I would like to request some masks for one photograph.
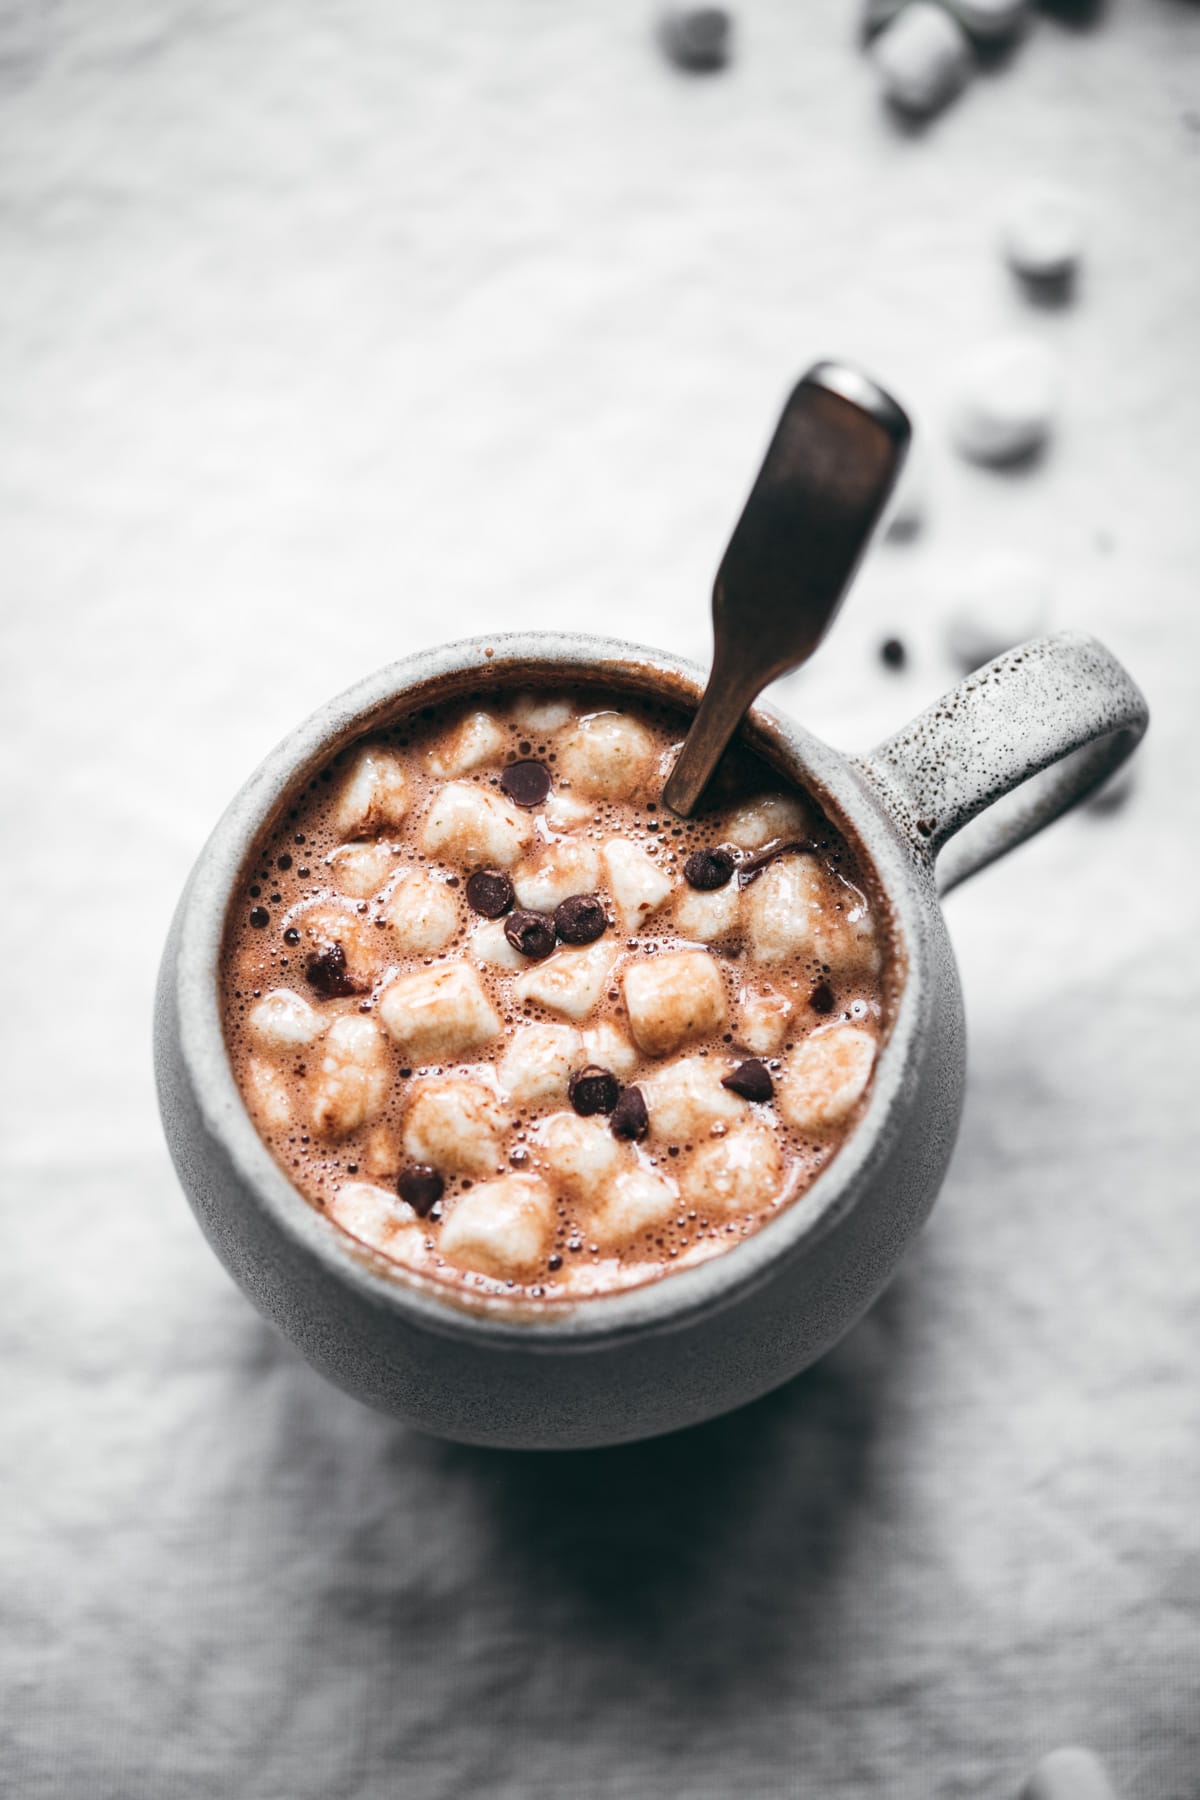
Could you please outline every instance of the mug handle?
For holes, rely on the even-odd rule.
[[[1147,728],[1150,713],[1142,693],[1119,661],[1098,640],[1080,632],[1062,632],[1029,641],[980,668],[856,764],[878,791],[924,861],[937,867],[937,889],[943,894],[1052,822],[1094,791],[1134,750]],[[956,840],[943,859],[938,858],[951,839]]]

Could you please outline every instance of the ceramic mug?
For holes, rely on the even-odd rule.
[[[255,1305],[324,1375],[362,1400],[434,1433],[477,1444],[534,1448],[599,1446],[661,1433],[714,1416],[775,1388],[826,1352],[878,1296],[933,1204],[957,1134],[966,1069],[961,990],[937,895],[1014,846],[1090,792],[1131,752],[1149,722],[1144,698],[1120,664],[1093,638],[1072,633],[1040,638],[988,664],[865,758],[846,757],[765,707],[751,709],[742,738],[782,774],[810,789],[852,847],[888,923],[904,977],[862,1116],[844,1145],[807,1191],[754,1234],[718,1256],[635,1289],[548,1307],[452,1292],[376,1257],[303,1199],[261,1141],[238,1092],[222,1035],[217,973],[227,915],[256,842],[296,791],[342,747],[395,714],[464,693],[597,684],[695,709],[705,679],[701,669],[655,650],[574,634],[503,636],[424,651],[378,672],[323,707],[273,751],[232,802],[198,860],[177,909],[161,965],[156,1012],[156,1068],[163,1123],[181,1183],[215,1252]]]

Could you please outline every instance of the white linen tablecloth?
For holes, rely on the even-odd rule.
[[[4,898],[0,1169],[0,1788],[29,1800],[381,1800],[382,1796],[1006,1797],[1035,1756],[1065,1739],[1091,1741],[1135,1800],[1194,1800],[1200,1789],[1200,1278],[1197,785],[1200,11],[1181,0],[1049,12],[929,130],[902,132],[881,112],[848,5],[744,3],[730,71],[687,81],[657,55],[648,7],[290,0],[0,4],[0,524],[3,552]],[[373,1415],[323,1384],[242,1301],[208,1252],[181,1199],[158,1130],[147,1047],[154,966],[176,893],[214,817],[253,763],[301,715],[362,672],[415,646],[477,630],[574,624],[706,654],[710,578],[790,378],[828,352],[863,361],[911,405],[928,444],[931,518],[915,544],[878,548],[820,661],[778,695],[839,744],[861,748],[950,684],[939,615],[977,548],[1029,548],[1052,567],[1056,618],[1105,636],[1146,686],[1156,718],[1127,804],[1076,816],[951,899],[973,1044],[967,1117],[943,1200],[888,1296],[825,1363],[755,1407],[679,1437],[612,1452],[530,1458],[447,1446]],[[1037,468],[999,477],[954,461],[943,428],[953,358],[1010,327],[1054,343],[1068,376],[1062,431]],[[1091,208],[1091,255],[1074,305],[1032,309],[994,255],[996,216],[1012,181],[1044,174],[1075,184]],[[903,676],[881,670],[874,646],[895,629],[912,651]]]

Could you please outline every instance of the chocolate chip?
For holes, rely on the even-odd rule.
[[[606,928],[607,920],[603,905],[595,894],[578,894],[569,896],[559,904],[554,913],[554,924],[558,936],[565,944],[582,945],[590,943],[602,936]]]
[[[700,891],[714,891],[727,883],[734,871],[735,861],[733,854],[723,846],[693,852],[686,860],[684,866],[684,876],[690,886]]]
[[[575,1111],[582,1116],[613,1113],[621,1092],[619,1081],[613,1073],[598,1065],[588,1065],[571,1076],[568,1086],[569,1099]]]
[[[817,847],[813,840],[806,839],[773,844],[769,845],[744,861],[739,867],[738,874],[739,887],[749,886],[771,863],[788,853],[805,853],[814,851]]]
[[[270,915],[267,909],[261,906],[256,906],[250,911],[249,920],[252,927],[262,929],[269,923]]]
[[[504,871],[482,870],[470,875],[466,885],[466,898],[473,911],[488,919],[496,919],[508,912],[514,903],[515,896],[512,881]]]
[[[610,1118],[610,1128],[616,1138],[636,1140],[645,1136],[648,1128],[648,1112],[643,1092],[637,1085],[624,1087]]]
[[[532,809],[542,804],[550,792],[551,780],[548,769],[541,763],[535,760],[526,760],[507,765],[500,778],[500,788],[513,803],[525,809]]]
[[[306,968],[306,978],[315,991],[323,998],[342,998],[362,991],[351,977],[347,969],[344,949],[341,944],[335,942],[319,952],[309,957]]]
[[[757,1059],[748,1059],[740,1064],[728,1075],[722,1078],[722,1086],[750,1101],[763,1102],[772,1099],[774,1088],[772,1078],[765,1064]]]
[[[809,998],[809,1005],[812,1011],[818,1014],[827,1014],[833,1011],[835,1004],[835,996],[832,988],[828,982],[821,981],[813,988]]]
[[[507,941],[523,955],[532,960],[541,960],[548,956],[555,947],[555,932],[553,920],[547,916],[533,911],[516,910],[506,919],[504,930]]]
[[[904,669],[907,659],[907,652],[903,641],[896,637],[890,637],[882,642],[879,652],[880,658],[885,667],[894,670]]]
[[[726,65],[730,52],[731,21],[729,13],[720,7],[684,8],[668,13],[662,21],[659,30],[660,40],[665,53],[676,66],[690,73],[713,73]]]
[[[412,1165],[400,1174],[397,1185],[400,1197],[422,1218],[427,1217],[444,1193],[445,1184],[442,1175],[431,1167],[423,1165]]]

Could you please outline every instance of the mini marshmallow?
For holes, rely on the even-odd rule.
[[[1037,182],[1013,191],[1006,202],[1001,227],[1001,245],[1010,267],[1030,281],[1061,281],[1073,274],[1082,259],[1086,234],[1082,207],[1077,196],[1069,190],[1047,182]]]
[[[788,855],[777,859],[758,875],[743,894],[743,913],[748,941],[753,955],[763,962],[775,962],[811,952],[814,932],[822,914],[820,869],[817,860],[808,854]]]
[[[795,1129],[815,1133],[842,1123],[862,1097],[870,1077],[876,1053],[875,1039],[868,1033],[852,1025],[837,1024],[816,1031],[791,1052],[776,1086],[776,1102],[782,1118]]]
[[[424,955],[443,949],[455,936],[459,923],[459,904],[454,891],[442,880],[423,871],[411,869],[404,873],[382,911],[392,930],[394,944],[406,955]]]
[[[474,960],[483,965],[499,969],[513,971],[528,967],[527,959],[510,943],[506,935],[504,918],[482,922],[472,930],[468,942],[468,952]]]
[[[793,795],[765,795],[744,803],[725,816],[719,840],[730,843],[746,851],[757,851],[773,841],[802,841],[812,833],[812,819],[810,810],[803,800]]]
[[[399,1172],[401,1165],[401,1150],[394,1133],[386,1124],[380,1124],[371,1131],[361,1155],[361,1164],[368,1174],[377,1177],[393,1177]]]
[[[1059,358],[1049,346],[1034,338],[1018,336],[999,340],[983,346],[961,364],[957,373],[950,429],[961,454],[980,463],[1002,465],[1025,458],[1041,447],[1052,431],[1057,417],[1062,379]]]
[[[540,1124],[533,1135],[535,1147],[541,1161],[549,1171],[556,1185],[575,1198],[590,1198],[613,1180],[627,1159],[627,1151],[612,1135],[604,1119],[578,1117],[574,1112],[563,1111],[552,1115]]]
[[[782,1178],[782,1160],[774,1132],[764,1122],[748,1120],[731,1127],[723,1137],[711,1138],[696,1148],[680,1175],[680,1186],[689,1205],[706,1215],[726,1215],[762,1207],[778,1194]]]
[[[516,863],[533,838],[533,822],[518,809],[471,783],[450,781],[434,797],[427,810],[421,832],[421,846],[427,855],[471,866],[495,865],[506,868]]]
[[[247,1062],[244,1083],[251,1110],[259,1124],[269,1129],[280,1130],[292,1122],[292,1103],[285,1078],[277,1067],[258,1057],[251,1057]]]
[[[710,943],[729,936],[737,929],[740,910],[740,892],[736,880],[731,880],[722,888],[705,892],[685,887],[676,898],[673,914],[677,931],[683,937],[705,943]]]
[[[1020,1790],[1018,1800],[1117,1800],[1116,1790],[1100,1758],[1085,1746],[1069,1745],[1056,1748],[1039,1761]]]
[[[258,1044],[268,1050],[283,1051],[310,1044],[325,1030],[328,1020],[301,995],[285,988],[272,989],[252,1008],[247,1018],[248,1031]]]
[[[647,1229],[660,1228],[677,1216],[680,1203],[679,1188],[676,1182],[648,1167],[640,1165],[618,1173],[596,1208],[590,1223],[600,1236],[612,1242],[627,1242]]]
[[[771,1056],[778,1052],[786,1038],[793,1011],[792,1002],[767,984],[757,987],[745,986],[740,992],[737,1025],[738,1042],[757,1056]]]
[[[367,1245],[393,1257],[419,1252],[423,1245],[424,1234],[412,1209],[393,1193],[368,1182],[351,1181],[342,1184],[326,1207],[326,1215],[343,1230]]]
[[[517,694],[512,703],[511,714],[516,724],[534,735],[543,735],[555,732],[568,723],[572,716],[570,704],[565,700],[552,697],[535,691]]]
[[[603,1020],[583,1032],[583,1043],[586,1061],[606,1069],[623,1079],[633,1074],[639,1060],[637,1049],[622,1032],[609,1021]]]
[[[502,1090],[519,1105],[527,1105],[552,1098],[565,1099],[569,1077],[573,1069],[582,1066],[585,1059],[583,1039],[571,1025],[535,1024],[520,1026],[514,1033],[498,1065],[497,1074]]]
[[[625,1003],[634,1040],[645,1054],[655,1056],[667,1054],[694,1039],[722,1030],[726,1016],[724,989],[719,969],[711,956],[702,951],[678,951],[632,963],[624,971],[623,984]]]
[[[486,711],[477,711],[469,714],[435,742],[427,754],[427,766],[433,775],[442,780],[470,773],[499,756],[507,742],[506,733],[496,719]]]
[[[441,1254],[459,1266],[503,1279],[532,1272],[547,1256],[553,1224],[553,1198],[547,1186],[535,1177],[508,1175],[481,1184],[457,1196],[439,1233]]]
[[[369,898],[380,891],[399,867],[392,845],[383,840],[341,845],[325,858],[332,886],[340,893],[356,898]]]
[[[282,924],[300,930],[306,953],[319,955],[336,945],[340,947],[344,955],[346,973],[359,988],[369,988],[383,968],[387,947],[383,940],[386,934],[377,930],[359,913],[351,900],[325,900],[300,903],[286,914]]]
[[[398,977],[385,990],[379,1000],[379,1016],[386,1030],[409,1061],[418,1065],[463,1055],[492,1040],[500,1030],[500,1019],[483,990],[475,969],[464,963],[453,963]]]
[[[403,1151],[412,1162],[431,1166],[446,1174],[484,1175],[494,1172],[503,1159],[503,1140],[512,1120],[499,1096],[486,1084],[462,1075],[422,1080],[404,1118]]]
[[[714,1125],[726,1124],[747,1114],[749,1103],[720,1084],[732,1065],[723,1059],[695,1055],[678,1059],[661,1067],[641,1083],[648,1105],[650,1135],[661,1142],[682,1145],[706,1136]]]
[[[596,844],[588,841],[568,842],[545,845],[535,857],[521,863],[513,872],[512,879],[517,903],[520,907],[543,913],[552,913],[561,901],[575,894],[594,892],[600,877],[600,851]]]
[[[1049,624],[1051,576],[1048,567],[1041,560],[1016,551],[995,551],[978,558],[962,573],[956,587],[956,602],[945,623],[947,645],[954,659],[966,670],[973,670],[1009,649],[1045,631]]]
[[[928,0],[911,0],[872,41],[869,54],[877,70],[884,96],[901,111],[921,116],[930,115],[948,103],[961,89],[971,72],[974,61],[968,41],[960,25],[943,6]]]
[[[593,820],[595,816],[595,808],[593,804],[568,792],[554,788],[544,804],[544,815],[547,823],[554,832],[568,833]]]
[[[600,1002],[617,953],[616,946],[607,938],[602,938],[587,947],[564,947],[545,960],[530,967],[513,982],[513,992],[518,1003],[532,1002],[578,1023],[585,1019]]]
[[[609,885],[623,931],[636,931],[669,895],[672,888],[671,880],[642,846],[626,839],[614,838],[603,844],[603,856]]]
[[[339,836],[350,839],[371,836],[404,821],[410,806],[409,780],[403,759],[395,753],[376,746],[359,752],[341,788],[334,813],[334,824]]]
[[[602,712],[589,715],[580,720],[564,741],[559,753],[558,771],[584,798],[624,798],[650,776],[654,767],[654,745],[649,733],[635,720],[616,712]]]
[[[345,1136],[372,1120],[382,1110],[391,1080],[385,1039],[373,1019],[354,1013],[339,1015],[326,1032],[319,1065],[311,1088],[313,1129],[320,1137],[337,1138]]]

